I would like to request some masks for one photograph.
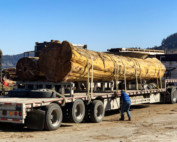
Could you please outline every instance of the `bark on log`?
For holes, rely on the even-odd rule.
[[[16,68],[16,73],[18,77],[18,79],[22,81],[26,81],[39,80],[40,76],[41,76],[39,66],[39,58],[37,57],[23,57],[25,58],[21,58],[17,63]]]
[[[51,43],[41,51],[40,55],[39,64],[41,72],[44,74],[48,81],[52,81],[56,82],[61,81],[87,81],[87,76],[88,78],[87,71],[91,76],[92,57],[93,59],[93,74],[94,81],[109,81],[114,80],[116,75],[118,75],[118,80],[124,80],[125,75],[127,80],[135,80],[136,78],[144,80],[154,79],[158,78],[162,78],[165,72],[165,67],[158,59],[154,58],[140,59],[120,56],[107,53],[100,52],[96,52],[85,49],[75,47],[70,43],[66,41],[61,42],[63,43]],[[89,65],[89,70],[88,68]]]

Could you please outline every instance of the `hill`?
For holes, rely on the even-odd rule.
[[[162,40],[162,41],[160,46],[156,46],[151,49],[161,50],[165,50],[167,54],[173,54],[177,53],[177,33],[175,33],[173,34]]]
[[[16,64],[19,59],[25,56],[24,55],[22,52],[22,54],[12,55],[3,55],[2,60],[2,68],[4,69],[5,68],[16,67]]]

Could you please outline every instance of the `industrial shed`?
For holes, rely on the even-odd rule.
[[[156,55],[157,58],[165,65],[166,69],[165,78],[170,79],[174,78],[172,79],[177,79],[177,54],[166,54],[164,55]]]

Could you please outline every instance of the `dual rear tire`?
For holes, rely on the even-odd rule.
[[[64,113],[64,119],[68,121],[76,123],[80,123],[84,121],[85,122],[91,122],[98,123],[102,121],[104,117],[105,113],[104,105],[102,101],[100,100],[95,100],[89,104],[85,103],[80,99],[78,99],[72,104],[71,104],[67,107],[63,109]]]
[[[80,99],[76,99],[73,104],[70,105],[68,110],[69,112],[68,111],[69,117],[69,118],[71,121],[72,122],[77,123],[81,123],[83,121],[85,114],[85,106],[84,102]]]
[[[175,104],[177,101],[177,92],[176,87],[175,87],[171,89],[171,104]]]
[[[173,104],[177,103],[177,88],[173,86],[169,88],[167,88],[166,97],[165,95],[165,100],[168,100],[165,102]]]
[[[63,114],[61,108],[58,104],[53,103],[48,106],[46,108],[45,124],[44,126],[46,130],[50,130],[49,131],[53,130],[57,130],[60,126],[62,122],[63,116]]]
[[[102,101],[100,100],[95,100],[88,106],[87,110],[86,115],[85,117],[86,121],[91,122],[98,123],[102,121],[104,117],[105,113],[104,105]]]
[[[102,101],[98,100],[94,100],[96,101],[93,101],[93,107],[91,113],[92,111],[91,115],[92,113],[91,118],[91,120],[96,123],[98,123],[102,121],[104,117],[105,113],[104,105]]]

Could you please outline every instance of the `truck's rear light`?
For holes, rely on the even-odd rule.
[[[17,112],[14,112],[14,115],[17,116]]]
[[[12,113],[10,110],[9,115],[13,115],[13,111]]]
[[[19,116],[22,116],[22,112],[19,112]]]

